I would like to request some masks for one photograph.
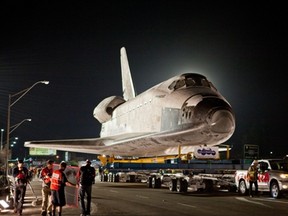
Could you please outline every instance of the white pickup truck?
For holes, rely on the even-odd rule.
[[[259,166],[258,164],[259,169],[258,180],[258,192],[269,192],[273,198],[280,198],[282,193],[288,192],[288,158],[283,159],[264,159],[258,160]],[[247,194],[249,187],[249,183],[247,179],[247,170],[237,170],[235,174],[235,183],[239,193],[243,195]]]

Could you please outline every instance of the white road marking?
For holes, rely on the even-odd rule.
[[[247,198],[241,197],[237,197],[235,198],[241,201],[247,202],[258,205],[264,206],[269,208],[273,208],[272,207],[259,202],[254,201],[246,199]]]
[[[119,191],[115,190],[110,190],[110,192],[115,193],[119,193]]]
[[[195,206],[182,203],[177,203],[177,204],[188,207],[195,208],[197,207]]]
[[[150,197],[140,195],[136,195],[136,197],[147,199]]]
[[[259,198],[255,198],[255,200],[260,200],[268,202],[275,202],[279,203],[288,204],[288,202],[286,201],[281,201],[277,199],[273,198],[263,199]]]

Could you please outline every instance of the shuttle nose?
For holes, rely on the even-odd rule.
[[[211,127],[211,130],[216,133],[233,133],[235,129],[235,122],[233,114],[229,111],[227,110],[217,110],[210,115],[209,114],[208,121]]]
[[[235,117],[232,110],[231,106],[226,102],[219,98],[215,98],[211,97],[209,98],[205,98],[200,102],[197,105],[194,110],[193,117],[195,122],[200,122],[205,123],[209,127],[209,131],[213,133],[215,135],[220,135],[221,137],[221,133],[224,137],[229,137],[234,133],[235,129]]]

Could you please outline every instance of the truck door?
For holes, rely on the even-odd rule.
[[[265,191],[269,190],[269,178],[268,167],[268,163],[266,162],[259,162],[259,166],[258,181],[258,187],[259,191]]]

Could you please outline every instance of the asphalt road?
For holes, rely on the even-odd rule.
[[[142,216],[165,215],[170,216],[177,215],[214,216],[229,216],[233,215],[238,216],[248,216],[253,215],[270,216],[272,215],[283,216],[288,214],[288,197],[284,197],[280,199],[274,199],[263,193],[258,197],[239,196],[237,193],[219,192],[210,193],[196,192],[189,192],[185,194],[180,194],[175,192],[171,192],[167,189],[148,189],[144,183],[113,183],[96,181],[96,185],[93,185],[92,206],[92,210],[91,215],[95,215],[110,216],[114,215],[137,216]],[[37,179],[31,183],[37,197],[34,196],[31,190],[27,188],[26,198],[24,207],[23,214],[32,216],[40,215],[41,209],[41,182]],[[66,206],[63,209],[62,215],[80,215],[80,209],[76,207]],[[0,215],[15,215],[12,210],[3,210]]]

